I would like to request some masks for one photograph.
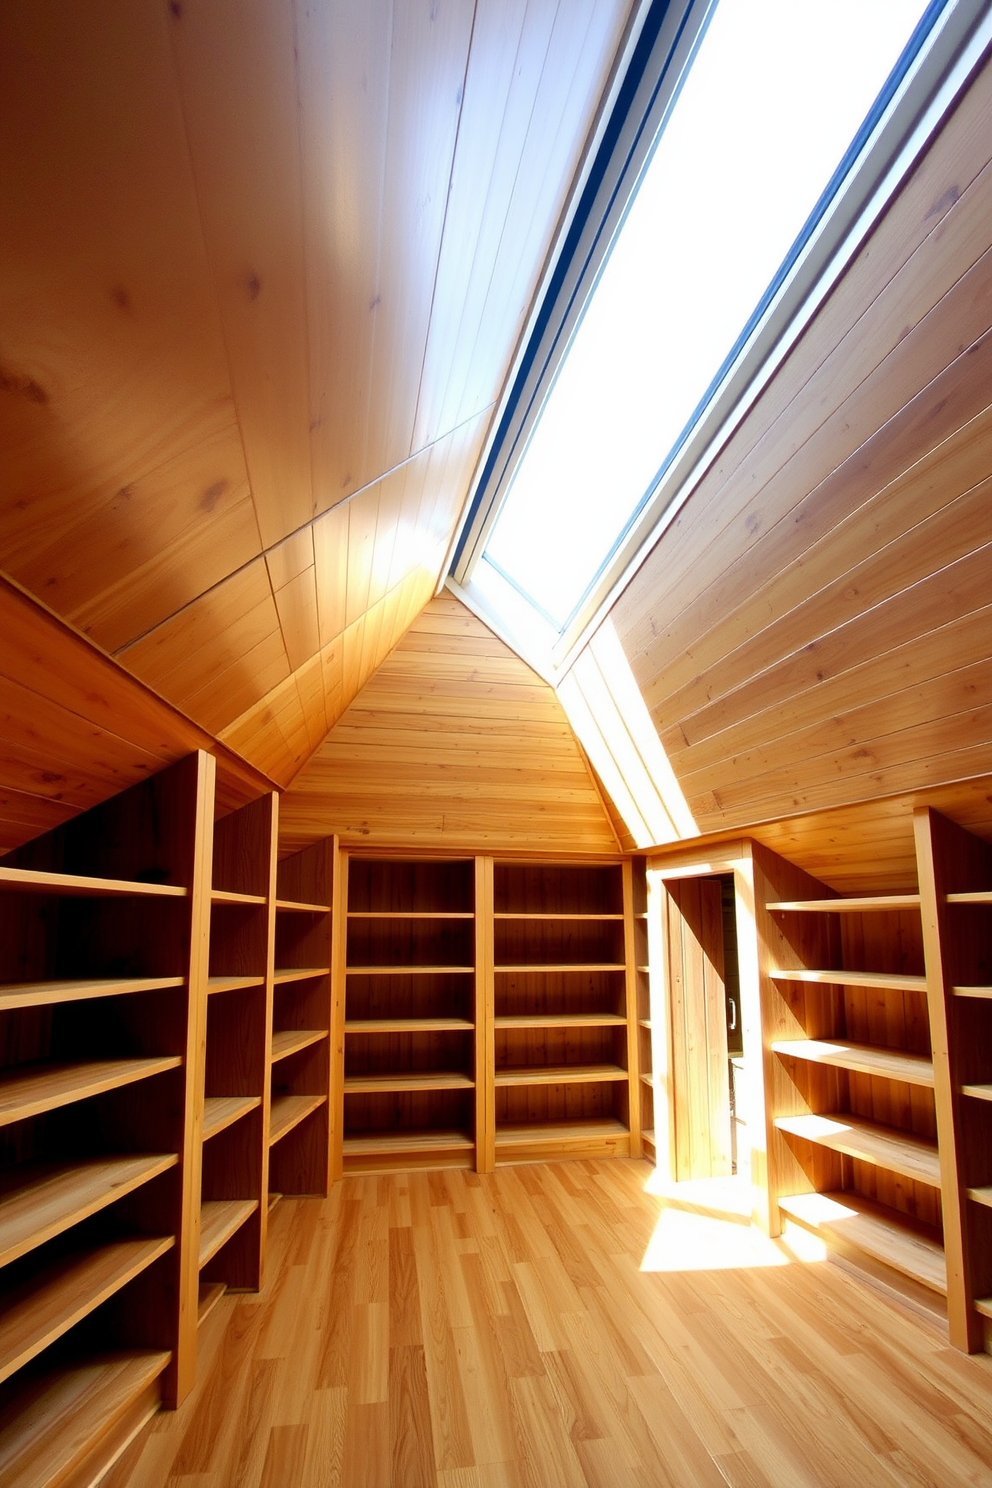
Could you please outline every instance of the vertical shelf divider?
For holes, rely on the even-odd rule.
[[[495,1164],[495,1095],[494,1076],[495,1054],[494,1029],[495,980],[494,969],[494,864],[492,856],[477,856],[475,860],[475,994],[476,1170],[481,1173],[493,1172]]]
[[[333,838],[333,878],[331,944],[331,1024],[329,1085],[330,1107],[329,1179],[332,1184],[343,1176],[345,1014],[346,1002],[348,875],[348,854],[341,851],[338,838]]]
[[[627,857],[622,863],[622,875],[625,981],[626,1040],[628,1081],[628,1122],[630,1134],[630,1158],[640,1158],[643,1154],[641,1109],[642,1105],[640,1083],[638,974],[636,948],[633,861]]]

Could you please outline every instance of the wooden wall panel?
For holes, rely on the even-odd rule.
[[[217,809],[225,813],[272,790],[271,782],[146,688],[83,637],[0,578],[0,854],[12,849],[198,749],[213,751],[218,760]]]
[[[334,831],[346,842],[469,851],[483,843],[499,850],[616,852],[617,844],[593,781],[553,691],[453,597],[435,597],[346,710],[288,790],[281,804],[281,850],[292,851]]]
[[[992,172],[989,125],[992,116],[992,63],[980,70],[965,97],[790,355],[714,461],[613,609],[611,618],[690,811],[701,831],[726,830],[986,774],[992,766],[992,629]]]
[[[4,328],[0,426],[6,456],[0,475],[1,568],[214,734],[232,729],[287,779],[427,600],[443,564],[482,444],[631,8],[631,0],[374,0],[370,1],[198,0],[138,7],[121,0],[10,0],[0,15],[0,312]]]

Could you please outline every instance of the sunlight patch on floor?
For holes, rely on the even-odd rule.
[[[788,1265],[791,1257],[755,1227],[742,1225],[734,1221],[666,1207],[662,1211],[641,1263],[641,1270],[649,1272],[673,1272],[747,1269]]]

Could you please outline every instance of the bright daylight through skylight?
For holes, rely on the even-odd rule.
[[[516,474],[484,555],[562,629],[617,544],[835,171],[926,7],[920,0],[720,0],[693,65]]]

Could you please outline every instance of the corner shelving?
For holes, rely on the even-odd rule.
[[[992,1318],[992,1135],[992,1010],[989,984],[992,979],[992,846],[935,811],[921,807],[914,815],[926,961],[927,989],[935,1052],[935,1093],[940,1139],[950,1341],[958,1347],[974,1351],[986,1345],[986,1319]]]
[[[196,1278],[196,1225],[191,1203],[198,1157],[197,1133],[187,1115],[195,1106],[194,1076],[205,994],[210,843],[203,826],[213,814],[214,763],[199,753],[9,854],[0,870],[0,1312],[0,1479],[6,1483],[95,1479],[137,1427],[163,1402],[177,1403],[193,1381],[196,1324],[185,1306]]]
[[[942,1175],[919,892],[841,898],[766,849],[754,849],[764,891],[759,923],[766,962],[762,1016],[769,1053],[767,1066],[769,1182],[781,1216],[815,1231],[830,1242],[884,1263],[932,1291],[947,1292],[947,1271],[943,1251]]]
[[[476,917],[473,860],[393,859],[352,855],[348,858],[346,936],[342,1163],[345,1171],[365,1171],[416,1164],[470,1166],[476,1147]]]

